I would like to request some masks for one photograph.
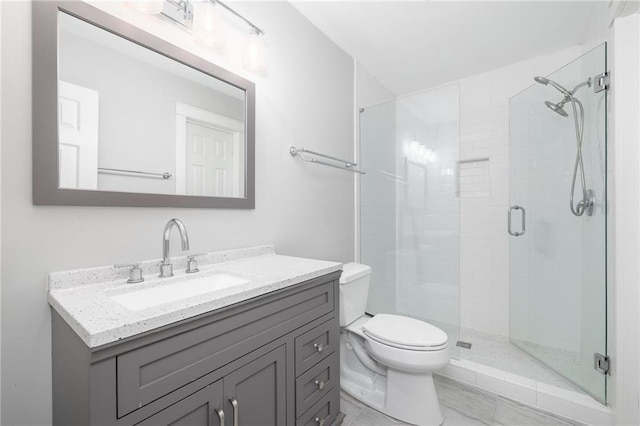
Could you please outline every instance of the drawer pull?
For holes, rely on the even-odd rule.
[[[233,408],[233,426],[238,426],[239,424],[238,420],[239,416],[239,406],[237,400],[234,398],[229,398],[229,402],[230,402]]]
[[[318,389],[321,390],[324,388],[325,384],[325,381],[315,380],[315,384]]]
[[[215,410],[219,418],[219,422],[220,426],[225,426],[225,415],[223,410],[219,408]]]
[[[325,347],[322,344],[318,343],[314,343],[313,347],[315,348],[318,353],[319,351],[319,353],[323,351]]]
[[[324,426],[325,422],[331,417],[329,416],[325,417],[327,418],[322,419],[318,416],[314,418],[315,423],[319,425],[320,426]]]

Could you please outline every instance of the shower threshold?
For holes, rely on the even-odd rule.
[[[452,359],[450,365],[439,372],[439,374],[524,403],[545,410],[564,416],[585,424],[612,424],[613,418],[611,410],[588,395],[559,375],[527,355],[509,342],[509,338],[462,328],[460,337],[461,341],[472,343],[472,349],[459,348],[459,359]]]
[[[528,355],[510,342],[508,337],[462,328],[460,340],[473,343],[473,349],[469,350],[460,349],[460,358],[490,367],[499,365],[500,370],[525,377],[540,382],[560,388],[581,393],[584,392],[560,375]]]

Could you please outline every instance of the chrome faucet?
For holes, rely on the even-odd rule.
[[[189,250],[189,241],[186,228],[181,220],[175,218],[168,221],[164,229],[163,236],[163,260],[159,265],[160,271],[159,277],[169,277],[173,276],[173,267],[170,261],[170,237],[173,226],[177,226],[181,239],[182,251],[186,251]]]

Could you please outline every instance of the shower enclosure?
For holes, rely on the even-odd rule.
[[[601,86],[606,69],[606,45],[603,44],[549,76],[532,78],[532,86],[512,97],[509,106],[510,128],[509,222],[510,286],[510,340],[515,345],[600,401],[606,403],[606,344],[606,217],[607,213],[606,192],[606,91]]]
[[[606,329],[606,226],[606,112],[607,91],[602,89],[606,67],[606,45],[601,45],[549,76],[530,75],[531,86],[509,99],[509,202],[491,197],[490,158],[459,160],[460,106],[459,85],[452,85],[363,109],[360,114],[360,163],[367,173],[361,177],[359,211],[360,261],[373,267],[367,313],[395,313],[425,320],[447,332],[453,357],[484,365],[567,390],[581,390],[606,404]],[[473,329],[473,323],[460,328],[460,197],[500,203],[500,214],[507,214],[508,229],[486,237],[509,242],[509,337]],[[463,281],[466,300],[474,302],[474,283]],[[459,339],[473,344],[471,350],[455,346]],[[493,307],[481,306],[480,313]],[[466,210],[466,216],[478,213]]]
[[[365,109],[360,112],[360,161],[367,174],[360,179],[360,260],[372,268],[371,284],[367,312],[373,314],[382,312],[400,314],[424,320],[442,329],[448,334],[453,356],[457,356],[456,342],[459,335],[459,235],[458,161],[459,155],[459,87],[455,85],[407,97]]]

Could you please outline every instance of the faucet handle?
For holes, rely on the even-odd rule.
[[[127,267],[131,268],[129,272],[129,277],[126,283],[139,283],[144,281],[141,268],[139,267],[139,263],[132,264],[126,264],[114,265],[114,267],[119,268],[123,268]]]
[[[194,273],[199,272],[197,261],[195,258],[196,257],[205,255],[202,253],[198,254],[194,254],[187,256],[187,260],[188,258],[186,273]]]
[[[173,266],[171,263],[165,264],[162,260],[157,263],[157,265],[159,268],[159,277],[163,278],[172,277],[174,276],[173,271]]]

